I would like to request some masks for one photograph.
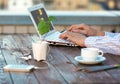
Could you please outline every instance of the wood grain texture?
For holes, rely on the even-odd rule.
[[[19,48],[18,50],[18,47],[19,43],[17,43],[18,41],[14,39],[12,35],[6,35],[3,39],[2,52],[7,64],[27,64],[27,62],[24,62],[26,61],[20,59],[20,58],[18,57],[23,56],[22,53],[22,51],[21,53]],[[38,84],[38,83],[33,74],[34,73],[16,73],[12,72],[10,73],[13,83],[16,84]]]
[[[55,67],[52,66],[54,65],[50,65],[48,69],[39,70],[35,70],[34,73],[35,77],[38,79],[39,83],[44,84],[66,84],[66,83],[59,73],[56,71]],[[31,45],[32,47],[31,43],[34,41],[33,38],[34,37],[34,39],[38,39],[36,36],[36,38],[33,36],[31,34],[31,38],[29,35],[23,34],[24,35],[14,36],[14,37],[17,41],[19,45],[19,47],[22,47],[24,49],[28,49],[26,48],[31,49]],[[41,65],[40,64],[34,60],[29,61],[29,64],[37,66],[37,67]],[[25,37],[27,38],[24,38]]]
[[[79,78],[79,76],[84,77],[86,78],[82,78],[80,81],[80,78],[74,83],[80,83],[78,82],[82,81],[81,84],[84,83],[90,83],[94,84],[95,82],[95,84],[99,83],[103,83],[104,81],[104,84],[113,83],[118,83],[118,81],[114,80],[112,76],[110,75],[112,74],[107,73],[109,72],[103,71],[102,72],[88,73],[87,74],[82,72],[77,73],[77,74]],[[62,47],[64,48],[59,48],[59,52],[59,53],[63,53],[61,54],[65,56],[70,60],[68,61],[72,62],[75,66],[80,67],[89,67],[91,66],[84,65],[77,63],[76,62],[74,59],[75,56],[79,56],[80,54],[80,48],[79,50],[75,48],[71,48],[67,47],[67,48]],[[101,65],[102,64],[98,65],[93,65],[96,66],[100,66],[105,65],[103,61],[103,64]],[[72,68],[71,68],[72,70],[74,69]],[[74,74],[76,73],[74,72],[73,72]],[[83,74],[83,75],[84,76],[80,75]],[[58,50],[58,47],[56,47],[57,48]],[[59,57],[61,57],[60,55]],[[108,64],[110,64],[109,62]],[[68,66],[67,64],[66,66]],[[75,79],[77,79],[76,77]],[[71,52],[73,53],[70,53]],[[112,81],[109,81],[110,80]]]
[[[34,34],[16,34],[14,35],[0,35],[0,84],[119,84],[120,82],[119,77],[120,79],[120,70],[119,68],[108,70],[90,73],[82,72],[84,71],[79,71],[75,72],[74,69],[77,67],[92,67],[89,65],[87,65],[81,64],[74,60],[74,57],[79,56],[81,53],[81,47],[74,47],[56,46],[50,45],[50,51],[48,56],[47,54],[47,60],[49,64],[49,67],[46,69],[41,69],[32,71],[34,72],[28,73],[17,73],[11,72],[9,73],[3,72],[2,67],[6,65],[7,64],[21,64],[34,65],[39,67],[44,65],[32,59],[28,61],[18,58],[25,55],[23,54],[27,54],[29,53],[32,57],[32,42],[38,41],[39,39],[38,35]],[[107,60],[99,64],[93,66],[99,66],[111,64],[115,64],[120,63],[120,56],[109,54],[104,54]]]
[[[70,48],[72,49],[71,47],[64,47],[63,48],[62,46],[63,51],[61,51],[58,49],[61,48],[61,47],[57,48],[59,47],[54,47],[56,46],[52,47],[51,48],[51,55],[53,56],[54,60],[53,59],[52,63],[56,68],[62,75],[64,78],[65,79],[67,80],[69,84],[85,84],[83,83],[87,84],[85,83],[91,83],[92,84],[92,80],[91,82],[87,77],[86,75],[85,77],[85,74],[79,72],[75,72],[72,70],[76,67],[72,64],[69,64],[66,62],[70,61],[66,56],[66,55],[70,57],[71,57],[72,52],[71,55],[69,51],[69,53],[66,52],[68,49],[68,52]],[[73,48],[74,49],[75,49],[74,51],[76,52],[76,50],[78,51],[78,47],[77,49],[76,48]],[[65,55],[64,50],[66,53]]]
[[[4,57],[2,57],[1,52],[0,50],[0,84],[13,84],[13,83],[9,74],[10,73],[5,73],[3,69],[3,68],[6,64],[5,63]]]

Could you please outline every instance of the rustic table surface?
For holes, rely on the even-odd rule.
[[[74,61],[75,56],[81,55],[80,54],[80,50],[82,50],[78,47],[73,47],[55,46],[50,46],[50,50],[47,60],[49,63],[50,64],[48,68],[46,69],[35,70],[31,72],[27,73],[9,72],[5,72],[3,71],[3,67],[8,64],[26,64],[30,65],[41,66],[41,64],[32,59],[33,60],[26,61],[20,58],[21,57],[26,55],[27,57],[27,54],[31,54],[32,56],[32,52],[31,48],[32,46],[31,43],[39,39],[38,38],[36,35],[24,34],[19,34],[15,35],[0,35],[0,84],[99,84],[97,83],[106,84],[120,84],[120,69],[118,68],[102,71],[90,73],[85,72],[81,71],[74,71],[74,68],[77,67],[93,67],[89,65],[85,65],[78,63],[75,59]],[[120,56],[117,56],[109,54],[104,54],[107,60],[106,60],[100,64],[94,65],[95,66],[101,66],[109,64],[115,64],[120,63]],[[44,66],[46,66],[45,64]]]

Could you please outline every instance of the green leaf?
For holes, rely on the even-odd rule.
[[[38,30],[41,35],[47,33],[50,29],[51,25],[51,21],[55,20],[55,17],[51,16],[50,15],[48,19],[50,20],[46,21],[42,18],[41,19],[38,25]]]
[[[39,32],[41,35],[48,32],[48,28],[46,28],[46,22],[43,20],[42,19],[38,25],[38,28]]]

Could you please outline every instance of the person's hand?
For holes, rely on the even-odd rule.
[[[78,25],[73,25],[68,28],[68,31],[79,33],[83,34],[87,36],[104,36],[104,32],[96,30],[97,29],[89,28],[91,27],[85,24],[76,24]]]
[[[65,39],[67,39],[76,44],[82,47],[85,47],[85,42],[86,36],[81,34],[67,31],[67,32],[64,33],[60,35],[60,38]]]

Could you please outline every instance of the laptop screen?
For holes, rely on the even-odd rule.
[[[37,26],[38,28],[38,25],[42,18],[43,19],[46,21],[48,21],[48,17],[46,13],[44,8],[42,8],[32,11],[31,12],[33,18],[35,22],[35,23]],[[41,29],[44,30],[44,32],[40,33],[42,35],[48,32],[48,31],[47,29],[46,32],[45,29]],[[50,30],[49,31],[54,29],[53,28],[52,24],[51,23],[50,26]]]

